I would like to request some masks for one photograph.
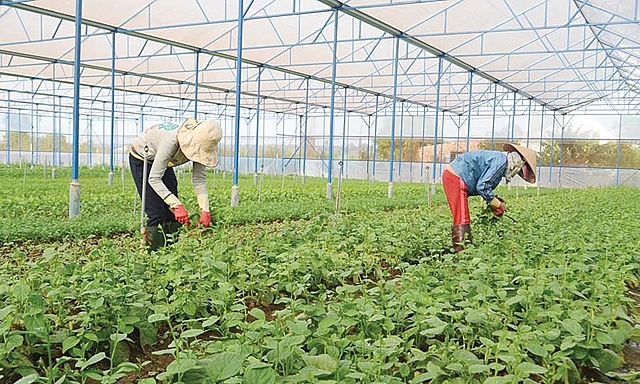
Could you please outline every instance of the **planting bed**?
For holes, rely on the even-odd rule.
[[[478,198],[471,198],[473,245],[458,255],[450,254],[450,215],[441,190],[428,206],[424,184],[396,184],[394,199],[386,198],[386,184],[345,180],[340,213],[324,197],[324,181],[265,178],[262,190],[249,179],[241,179],[241,207],[229,208],[230,183],[219,174],[210,175],[215,224],[211,229],[184,229],[176,245],[152,254],[143,251],[138,234],[139,212],[134,212],[133,182],[108,187],[104,171],[81,170],[82,197],[81,218],[65,219],[68,179],[43,180],[44,171],[11,169],[1,171],[11,190],[1,198],[2,212],[0,279],[0,381],[27,383],[306,383],[537,383],[632,382],[638,379],[636,308],[640,247],[640,190],[629,188],[574,190],[499,189],[509,203],[511,220],[489,216]],[[197,208],[188,176],[179,185],[188,209]]]

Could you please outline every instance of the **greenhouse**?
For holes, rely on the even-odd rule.
[[[640,381],[640,220],[640,1],[580,0],[134,0],[128,1],[0,0],[0,176],[7,189],[1,198],[0,382],[15,383],[612,383]],[[173,232],[163,229],[162,247],[149,249],[149,185],[155,192],[156,163],[133,144],[155,127],[186,127],[214,120],[221,131],[214,162],[201,173],[196,159],[168,167],[176,185],[163,209],[183,225]],[[456,213],[446,179],[458,163],[472,154],[504,153],[515,147],[523,162],[490,193],[502,210],[498,215],[492,199],[470,185],[465,224],[474,229],[455,243]],[[143,169],[131,165],[139,155]],[[535,153],[528,159],[518,148]]]

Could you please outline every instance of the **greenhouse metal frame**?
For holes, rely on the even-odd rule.
[[[25,162],[62,166],[64,149],[69,146],[67,164],[73,166],[72,189],[78,184],[80,163],[93,166],[94,141],[99,142],[102,166],[109,165],[111,184],[115,167],[123,162],[126,145],[140,130],[159,120],[218,118],[225,129],[220,168],[233,172],[232,206],[238,203],[238,174],[268,172],[327,177],[327,198],[332,197],[332,184],[338,164],[341,175],[387,181],[391,198],[395,181],[437,182],[444,163],[456,154],[484,140],[492,148],[503,141],[516,141],[542,151],[543,141],[551,143],[545,165],[539,160],[540,183],[548,185],[594,185],[584,179],[604,177],[604,183],[625,183],[636,176],[640,164],[625,158],[625,149],[640,144],[638,84],[640,52],[639,3],[635,1],[483,0],[351,0],[258,0],[254,1],[146,0],[101,2],[76,0],[1,0],[0,5],[0,110],[0,131],[4,132],[5,164],[22,160],[23,136],[29,143]],[[565,166],[562,146],[570,142],[615,142],[615,153],[607,166]],[[40,151],[41,134],[51,134],[51,151]],[[379,142],[386,139],[390,148],[381,156]],[[447,141],[455,142],[455,149],[443,153]],[[410,151],[409,161],[402,158],[406,142]],[[265,154],[265,149],[276,149],[275,155]],[[577,123],[587,117],[593,122]]]

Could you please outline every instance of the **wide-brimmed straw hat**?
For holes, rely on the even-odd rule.
[[[207,167],[215,167],[218,163],[218,144],[222,137],[222,130],[218,122],[212,119],[202,121],[198,121],[191,118],[187,118],[178,129],[177,138],[181,149],[184,154],[189,160],[202,164]]]
[[[537,160],[537,154],[534,150],[514,144],[508,143],[504,143],[503,150],[507,152],[517,152],[521,155],[525,162],[525,166],[529,167],[528,172],[524,173],[524,168],[519,171],[518,175],[523,179],[528,182],[533,184],[536,182],[537,176],[536,172],[537,172],[536,164]]]

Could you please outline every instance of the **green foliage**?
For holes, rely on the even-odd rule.
[[[50,243],[15,242],[2,248],[0,263],[0,373],[5,381],[64,383],[89,382],[115,383],[126,375],[135,375],[141,383],[183,382],[188,383],[374,383],[581,383],[583,369],[589,368],[618,379],[638,375],[623,369],[623,348],[629,340],[638,340],[635,305],[627,294],[639,285],[640,224],[635,216],[640,207],[639,191],[631,188],[572,190],[498,190],[509,203],[511,220],[486,215],[484,202],[470,198],[474,244],[459,254],[450,254],[450,213],[441,192],[428,207],[423,185],[398,184],[395,199],[386,199],[386,185],[346,180],[341,213],[324,198],[324,181],[310,179],[304,187],[298,181],[266,178],[262,190],[243,178],[241,207],[228,208],[229,180],[216,173],[210,189],[216,220],[212,229],[183,229],[177,244],[150,254],[142,249],[137,234],[94,238],[79,244],[73,236]],[[113,200],[102,199],[102,210],[90,214],[95,219],[109,210],[131,211],[130,195]],[[145,356],[133,352],[142,348],[166,362],[153,372],[143,370]],[[87,192],[122,195],[122,187],[103,184],[93,191],[87,182]],[[189,182],[180,182],[187,207],[196,207]],[[53,186],[42,198],[56,201],[58,193]],[[18,222],[26,222],[33,211],[25,206]],[[95,171],[99,180],[104,175],[97,171],[83,170],[86,179]],[[14,184],[19,186],[23,174],[16,172]],[[50,222],[67,221],[52,214]],[[139,217],[133,214],[128,220],[134,225]]]

